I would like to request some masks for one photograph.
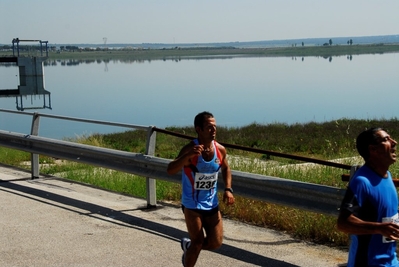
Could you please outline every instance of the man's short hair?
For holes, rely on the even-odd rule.
[[[207,111],[202,111],[204,112],[199,113],[195,116],[194,123],[194,127],[201,127],[199,128],[203,129],[203,126],[206,119],[210,118],[214,118],[213,114]]]
[[[370,156],[369,149],[369,145],[374,145],[378,144],[378,140],[379,136],[376,133],[382,130],[387,131],[385,129],[378,127],[375,127],[367,129],[359,134],[356,140],[356,146],[358,153],[362,156],[364,160],[368,160],[369,156]]]

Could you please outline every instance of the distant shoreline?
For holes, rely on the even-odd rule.
[[[61,59],[80,60],[111,60],[115,59],[134,60],[156,60],[175,59],[217,57],[271,57],[301,57],[314,56],[319,57],[348,56],[366,54],[376,54],[395,53],[399,52],[399,44],[371,44],[367,45],[345,45],[311,46],[282,47],[266,48],[246,48],[224,47],[217,48],[213,47],[184,48],[156,49],[114,49],[92,50],[68,51],[56,52],[50,51],[47,57],[51,60]],[[6,52],[2,51],[0,56],[12,56],[12,52]]]
[[[399,44],[376,44],[374,45],[348,45],[300,47],[255,48],[235,48],[231,47],[213,48],[196,48],[154,49],[132,50],[116,50],[94,51],[71,52],[49,53],[49,59],[56,59],[118,59],[122,58],[127,59],[159,59],[198,58],[222,56],[225,57],[235,56],[258,57],[300,57],[313,56],[328,57],[335,56],[369,54],[379,54],[399,52]]]

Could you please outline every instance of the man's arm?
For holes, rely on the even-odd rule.
[[[219,144],[218,143],[218,148],[221,154],[223,159],[222,158],[221,169],[225,188],[232,188],[232,179],[231,170],[228,163],[227,158],[227,153],[225,148]],[[225,191],[223,197],[223,201],[224,201],[229,205],[233,204],[235,200],[234,199],[233,193],[229,191]]]
[[[399,227],[396,223],[391,223],[371,222],[362,220],[352,214],[348,215],[343,212],[342,211],[339,215],[337,222],[337,228],[341,231],[350,234],[359,235],[363,235],[380,234],[384,236],[393,240],[399,240]]]
[[[167,171],[167,173],[171,175],[175,174],[183,169],[184,166],[188,166],[191,162],[190,159],[197,155],[201,154],[202,149],[203,149],[201,145],[195,145],[191,143],[183,147],[180,152],[177,158],[176,158],[168,164]]]
[[[232,188],[232,181],[231,170],[226,159],[226,157],[224,157],[221,168],[222,172],[223,179],[225,188]]]

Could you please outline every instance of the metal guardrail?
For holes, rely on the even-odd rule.
[[[6,147],[21,150],[32,153],[39,154],[102,167],[143,176],[177,183],[181,183],[181,174],[168,175],[166,171],[167,166],[170,160],[147,155],[104,148],[47,138],[4,131],[0,130],[0,145]],[[257,199],[269,202],[325,214],[336,215],[339,206],[344,194],[344,190],[338,188],[300,182],[279,178],[235,171],[232,171],[235,194],[253,199]],[[224,183],[221,178],[219,183]]]
[[[153,126],[132,125],[133,124],[120,123],[105,121],[96,120],[71,117],[57,115],[45,114],[33,112],[24,112],[4,109],[0,109],[0,112],[10,113],[15,114],[22,115],[33,116],[32,127],[37,127],[36,131],[38,131],[38,120],[36,123],[36,120],[40,117],[44,117],[56,119],[66,120],[80,122],[98,124],[111,126],[115,126],[129,128],[140,130],[148,130],[149,126],[150,128]]]
[[[137,175],[147,177],[147,205],[152,206],[156,205],[155,192],[155,178],[176,183],[181,183],[181,174],[167,175],[166,168],[171,160],[154,157],[155,141],[155,130],[160,130],[151,126],[138,126],[116,123],[100,122],[109,125],[128,127],[137,127],[148,130],[147,155],[98,147],[42,137],[32,134],[24,134],[0,130],[0,146],[16,149],[32,153],[32,178],[38,177],[38,154],[107,168]],[[280,178],[236,171],[232,170],[233,182],[235,194],[250,198],[324,214],[337,215],[337,211],[346,190],[339,188],[295,181]],[[33,113],[32,132],[37,134],[39,125],[37,117],[42,116],[96,123],[100,121],[96,121],[49,115],[41,115]],[[221,185],[224,180],[220,179]]]
[[[76,143],[72,142],[59,140],[36,136],[28,135],[0,130],[0,146],[2,146],[27,152],[49,156],[50,157],[59,158],[72,161],[111,169],[128,173],[136,174],[142,176],[151,176],[155,178],[160,177],[165,179],[166,173],[166,169],[159,166],[159,163],[166,163],[161,159],[138,153],[134,153],[111,149]]]
[[[147,132],[146,155],[154,155],[156,138],[156,132],[152,130],[153,126],[147,126],[119,123],[103,121],[69,117],[54,115],[25,112],[2,109],[0,109],[0,112],[17,114],[20,115],[27,115],[32,116],[31,132],[26,136],[38,136],[39,132],[40,118],[43,117],[65,120],[88,123],[105,125],[110,126],[115,126],[129,128],[139,130],[146,130]],[[147,198],[147,202],[149,206],[156,206],[156,180],[148,177],[146,180]],[[39,177],[39,155],[44,153],[32,153],[31,158],[31,168],[32,178]]]

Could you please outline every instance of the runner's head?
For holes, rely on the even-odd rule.
[[[214,118],[213,114],[207,111],[200,112],[202,113],[197,114],[194,120],[194,124],[195,130],[198,127],[200,127],[201,130],[203,130],[205,120],[209,118]]]

